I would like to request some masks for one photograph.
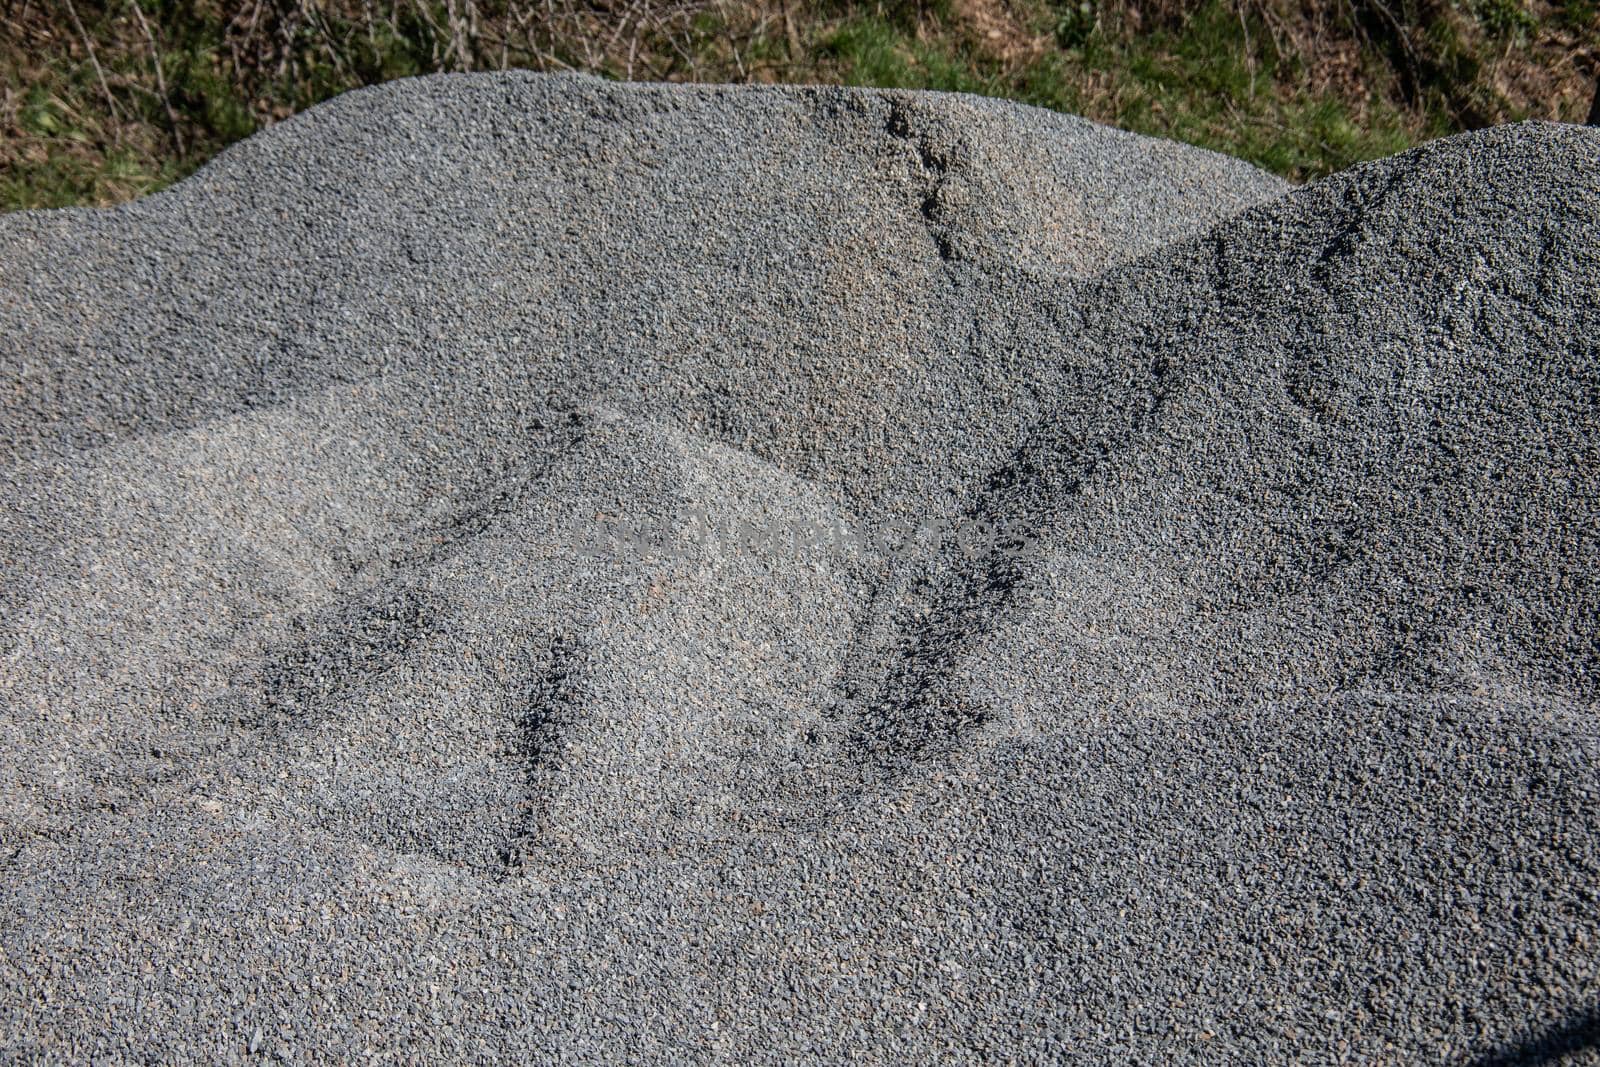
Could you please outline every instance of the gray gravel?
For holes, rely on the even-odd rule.
[[[496,75],[413,80],[347,95],[244,142],[174,189],[118,209],[0,217],[0,1055],[9,1060],[971,1061],[1600,1062],[1600,132],[1540,123],[1440,141],[1300,189],[1211,153],[972,96],[839,90],[623,86],[584,78]]]

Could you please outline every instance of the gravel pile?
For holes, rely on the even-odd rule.
[[[350,94],[248,140],[170,191],[118,209],[0,217],[0,1056],[27,1059],[767,1062],[1037,1060],[1234,1062],[1600,1058],[1600,132],[1531,123],[1456,137],[1297,190],[1236,160],[998,101],[923,93],[618,85],[585,78],[497,75],[431,78]]]

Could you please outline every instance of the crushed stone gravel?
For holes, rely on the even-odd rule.
[[[1297,189],[1228,157],[972,96],[870,90],[622,85],[582,77],[497,74],[414,79],[345,95],[247,140],[171,190],[122,207],[0,216],[0,1058],[28,1061],[999,1062],[1596,1062],[1600,1048],[1600,131],[1531,122],[1449,138]]]

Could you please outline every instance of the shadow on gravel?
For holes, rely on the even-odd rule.
[[[1531,1036],[1521,1044],[1510,1046],[1471,1061],[1467,1067],[1533,1067],[1557,1063],[1577,1053],[1600,1050],[1600,1004],[1596,1007],[1572,1017],[1566,1021]]]
[[[520,765],[531,805],[539,790],[539,773],[559,749],[562,733],[580,696],[573,676],[582,650],[575,637],[567,634],[549,635],[532,642],[528,652],[542,665],[527,678],[525,690],[514,710],[511,754]],[[525,852],[538,839],[537,815],[530,809],[525,809],[498,851],[499,876],[511,876],[522,870]]]
[[[326,719],[334,702],[365,680],[398,665],[408,650],[431,631],[442,609],[434,598],[420,590],[404,587],[378,591],[375,595],[347,601],[332,610],[296,624],[294,637],[268,651],[262,664],[235,684],[243,698],[238,721],[255,728],[310,729]]]

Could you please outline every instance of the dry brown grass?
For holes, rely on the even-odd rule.
[[[897,52],[895,80],[1013,95],[1153,132],[1187,137],[1182,89],[1154,91],[1135,76],[1137,63],[1167,63],[1161,54],[1203,13],[1237,19],[1237,30],[1216,37],[1217,62],[1247,65],[1247,96],[1266,78],[1283,106],[1263,115],[1261,100],[1223,100],[1206,121],[1207,141],[1228,148],[1227,115],[1256,126],[1238,144],[1276,166],[1259,144],[1277,122],[1289,138],[1308,100],[1335,100],[1356,126],[1400,122],[1414,137],[1526,116],[1582,121],[1600,68],[1600,16],[1591,0],[1092,0],[1083,23],[1079,0],[905,0],[865,4],[841,0],[202,0],[0,0],[0,208],[115,202],[150,191],[186,173],[227,143],[343,89],[413,73],[515,68],[588,71],[625,79],[685,81],[874,81],[882,73],[837,44],[840,27],[876,26]],[[1299,175],[1339,165],[1349,155],[1330,148],[1324,160],[1283,164]],[[1065,18],[1079,19],[1095,45],[1086,51],[1059,33]],[[1191,54],[1170,69],[1200,70]]]

